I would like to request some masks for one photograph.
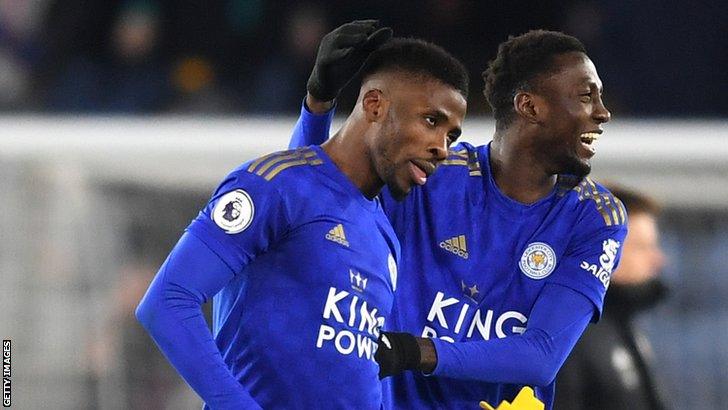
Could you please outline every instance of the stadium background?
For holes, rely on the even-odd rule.
[[[439,1],[296,2],[249,0],[118,1],[114,0],[0,0],[0,337],[13,340],[13,406],[19,408],[197,408],[198,403],[134,320],[132,311],[154,273],[182,231],[226,172],[246,159],[286,146],[320,36],[350,19],[376,17],[394,28],[396,34],[423,37],[444,46],[464,61],[472,74],[472,88],[464,140],[485,144],[494,130],[481,92],[480,73],[502,39],[532,28],[560,29],[584,40],[604,82],[606,102],[614,116],[598,146],[594,175],[597,179],[614,181],[654,195],[667,207],[662,222],[664,246],[670,260],[663,274],[673,291],[666,303],[640,318],[641,326],[652,338],[659,377],[675,408],[723,409],[728,401],[728,293],[728,57],[728,3],[717,1],[565,1],[473,2],[453,0]],[[351,89],[341,99],[339,113],[346,113],[353,100]]]

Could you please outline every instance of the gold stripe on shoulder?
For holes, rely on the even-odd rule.
[[[457,165],[466,166],[468,165],[468,161],[464,159],[448,159],[444,161],[439,165]]]
[[[289,154],[277,156],[261,166],[254,172],[258,175],[261,176],[269,169],[275,165],[279,163],[288,161],[292,160],[296,160],[300,159],[300,153],[294,152]]]
[[[286,162],[293,160],[299,160],[306,156],[315,156],[315,152],[305,152],[297,150],[293,152],[283,155],[281,155],[270,160],[255,171],[256,174],[262,176],[269,169],[281,163]]]
[[[618,209],[618,205],[614,199],[614,196],[609,193],[604,193],[600,194],[604,199],[606,207],[611,211],[612,219],[615,225],[619,225],[622,224],[619,213]]]
[[[613,224],[608,212],[606,211],[602,205],[600,200],[599,197],[593,197],[590,199],[593,199],[596,203],[597,210],[599,211],[603,218],[606,225],[609,226],[613,225]]]
[[[268,181],[271,180],[282,171],[291,167],[297,166],[304,165],[308,163],[305,159],[301,159],[297,160],[279,164],[274,168],[267,174],[263,177]]]
[[[261,164],[263,162],[275,156],[281,155],[284,153],[280,152],[274,152],[260,157],[251,163],[247,170],[249,172],[253,172],[255,168]]]
[[[468,154],[468,160],[469,176],[482,176],[480,165],[476,151],[469,151]]]
[[[608,227],[614,224],[613,220],[611,218],[610,213],[605,207],[605,202],[603,197],[598,190],[595,183],[589,178],[586,178],[591,191],[591,199],[595,201],[597,206],[597,210],[599,211]]]
[[[482,174],[476,151],[470,152],[466,150],[456,151],[450,151],[450,156],[439,165],[449,166],[453,165],[462,166],[467,166],[469,171],[469,176],[481,176]]]
[[[283,160],[278,160],[272,161],[267,164],[256,173],[268,181],[272,180],[275,177],[282,171],[295,166],[307,165],[312,166],[321,165],[324,161],[318,158],[316,152],[307,148],[301,150],[298,156],[291,158],[287,158]]]
[[[622,202],[618,197],[614,196],[613,196],[617,206],[619,212],[620,218],[620,224],[622,225],[626,223],[626,210]]]
[[[579,201],[583,201],[591,195],[591,191],[586,177],[580,183],[573,188],[573,190],[577,193]]]
[[[448,157],[459,157],[465,159],[469,158],[468,157],[468,152],[466,149],[464,149],[457,151],[452,150],[448,150]]]
[[[601,200],[602,208],[606,212],[611,215],[611,223],[607,223],[608,226],[615,225],[619,225],[625,223],[620,217],[619,211],[619,207],[614,198],[615,198],[611,193],[605,192],[599,192],[597,188],[595,183],[589,178],[589,182],[592,188],[593,195],[598,204]]]
[[[258,164],[252,164],[257,166],[257,168],[249,172],[254,172],[258,175],[262,176],[266,171],[278,164],[283,162],[305,158],[315,157],[316,153],[309,148],[300,148],[298,149],[279,152],[274,156],[266,158]],[[252,165],[249,169],[254,167]]]
[[[298,151],[300,149],[292,149],[294,150],[279,151],[268,154],[261,157],[252,162],[248,168],[248,172],[254,172],[262,164],[269,160],[273,160],[280,157],[292,154]]]
[[[613,223],[609,213],[604,206],[604,201],[596,186],[590,178],[586,178],[574,189],[579,195],[579,200],[582,201],[587,199],[592,200],[595,202],[597,210],[602,216],[607,226],[613,225]]]

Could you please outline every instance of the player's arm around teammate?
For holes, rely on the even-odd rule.
[[[385,377],[407,370],[421,370],[448,377],[504,383],[526,383],[536,385],[547,385],[552,382],[559,368],[590,321],[599,315],[601,303],[599,297],[591,298],[569,284],[554,283],[546,285],[534,303],[525,333],[506,338],[475,342],[448,343],[437,340],[431,341],[406,333],[384,333],[377,356],[381,367],[380,376]],[[292,146],[298,144],[319,143],[326,139],[333,109],[333,102],[318,99],[309,91],[291,142]],[[577,269],[582,261],[576,259],[599,259],[603,241],[612,240],[621,243],[627,233],[623,226],[617,226],[607,229],[599,224],[600,217],[595,208],[590,215],[596,222],[589,232],[582,232],[585,246],[575,246],[570,255]],[[603,105],[593,116],[598,124],[609,119],[602,119]],[[521,105],[524,117],[532,115],[528,103]],[[526,121],[535,122],[541,119],[531,118]],[[566,272],[554,276],[567,276]]]
[[[138,309],[137,316],[171,362],[211,408],[339,408],[380,408],[382,401],[382,390],[373,356],[379,331],[390,312],[397,280],[398,242],[376,196],[385,184],[394,197],[405,197],[414,186],[425,184],[428,174],[446,158],[448,145],[459,135],[466,108],[468,74],[460,62],[435,44],[413,39],[394,39],[376,50],[364,67],[358,102],[341,130],[325,145],[271,154],[243,164],[228,176],[184,235],[158,273]],[[214,341],[202,317],[200,305],[213,296]]]
[[[377,353],[377,359],[380,365],[380,378],[398,374],[406,370],[416,370],[449,377],[500,383],[512,383],[544,386],[551,383],[581,334],[595,315],[595,304],[578,291],[561,285],[547,285],[535,303],[525,333],[503,339],[492,339],[487,341],[451,343],[417,337],[406,332],[383,332],[383,340]],[[293,141],[315,143],[327,137],[332,111],[320,113],[311,112],[309,105],[302,107],[302,112]],[[600,232],[605,240],[611,238],[624,238],[626,230]],[[602,249],[598,243],[593,249]],[[302,134],[300,130],[309,130]],[[592,238],[595,243],[600,241]]]

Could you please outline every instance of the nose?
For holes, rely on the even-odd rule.
[[[593,113],[593,117],[599,124],[608,122],[611,118],[611,114],[609,110],[605,106],[603,102],[600,97]]]
[[[437,142],[430,146],[428,150],[433,159],[437,160],[438,162],[443,161],[447,158],[449,137],[446,134],[444,138],[439,138]]]

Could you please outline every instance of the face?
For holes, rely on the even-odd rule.
[[[665,256],[659,244],[659,234],[655,218],[651,215],[645,213],[629,214],[628,235],[623,245],[621,261],[619,266],[612,276],[612,282],[625,285],[642,283],[657,276],[665,263]]]
[[[460,136],[462,123],[466,110],[466,100],[456,89],[435,80],[400,79],[390,87],[388,95],[389,105],[378,134],[369,141],[375,169],[380,178],[388,187],[394,198],[400,200],[404,198],[414,185],[423,185],[441,162],[446,159],[448,147]]]
[[[542,110],[537,151],[549,174],[572,174],[580,177],[588,174],[591,170],[590,160],[595,154],[595,142],[603,131],[601,125],[610,120],[610,115],[602,100],[602,83],[591,60],[583,53],[573,52],[559,55],[554,58],[554,63],[557,68],[556,73],[539,80],[538,87],[539,103]]]

